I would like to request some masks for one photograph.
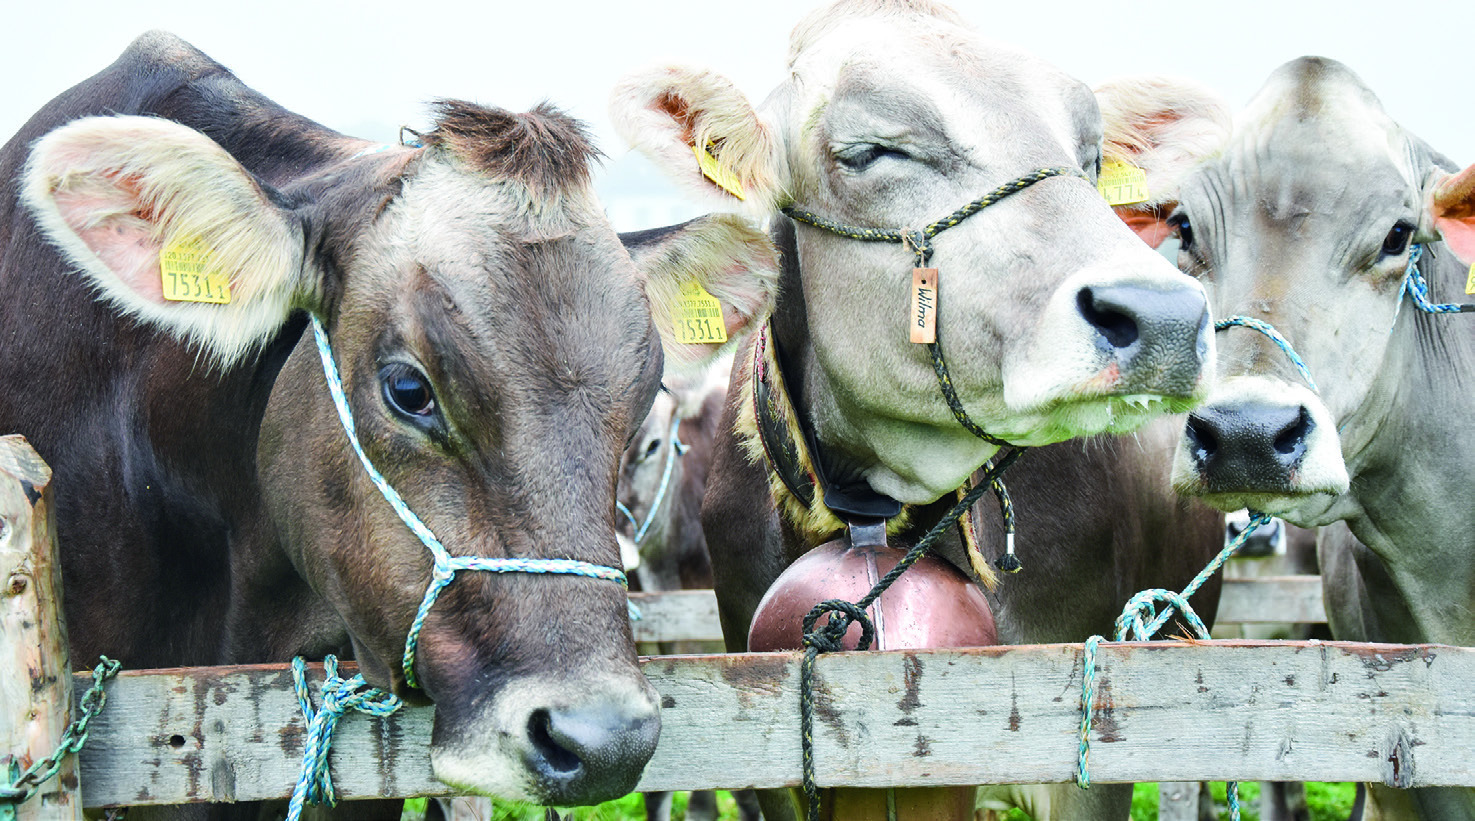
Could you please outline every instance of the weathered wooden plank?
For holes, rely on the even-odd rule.
[[[1225,579],[1216,624],[1297,623],[1325,623],[1320,580],[1316,575]],[[671,641],[722,641],[714,593],[708,589],[658,593],[631,593],[630,598],[642,611],[642,619],[631,623],[637,642]]]
[[[1306,575],[1250,578],[1226,579],[1215,624],[1298,623],[1309,624],[1326,623],[1323,601],[1320,576]]]
[[[1238,780],[1382,781],[1407,785],[1475,785],[1475,702],[1467,683],[1475,678],[1475,648],[1334,643],[1231,641],[1105,645],[1099,657],[1099,707],[1093,726],[1092,777],[1095,782]],[[1050,645],[919,652],[847,653],[819,660],[817,760],[821,785],[866,786],[1068,782],[1075,777],[1082,646]],[[87,806],[284,797],[294,782],[303,726],[284,666],[122,674],[81,758]],[[798,656],[794,653],[650,658],[643,669],[663,698],[660,745],[640,784],[640,790],[790,786],[799,783]],[[430,775],[426,748],[432,710],[417,707],[380,723],[356,714],[343,719],[333,755],[334,779],[342,796],[445,794]]]
[[[636,642],[723,641],[715,597],[712,590],[688,590],[658,593],[630,593],[630,599],[641,611],[641,619],[630,622]]]
[[[67,637],[61,613],[61,580],[52,524],[50,470],[21,435],[0,436],[0,781],[9,785],[11,764],[21,771],[53,754],[72,716],[72,694]],[[82,819],[82,806],[75,761],[68,759],[56,776],[16,808],[18,819]]]

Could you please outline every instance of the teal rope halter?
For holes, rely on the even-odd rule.
[[[431,581],[407,636],[402,665],[408,686],[419,687],[414,671],[415,653],[421,628],[440,591],[453,579],[457,570],[477,570],[502,573],[567,574],[610,580],[628,586],[625,574],[617,569],[570,559],[503,559],[468,556],[452,556],[369,460],[359,440],[328,337],[318,317],[313,315],[312,324],[326,382],[349,442],[372,482],[401,519],[433,554]],[[336,799],[328,769],[327,757],[338,718],[350,709],[382,717],[394,713],[403,703],[394,695],[369,686],[361,674],[345,681],[337,675],[337,659],[330,655],[324,659],[326,679],[322,687],[323,707],[313,712],[305,683],[305,664],[301,658],[294,659],[294,685],[308,725],[303,767],[289,807],[288,821],[298,821],[304,802],[335,804]],[[638,618],[638,612],[627,601],[632,617]]]
[[[571,559],[553,559],[491,558],[471,556],[451,556],[442,544],[373,465],[359,443],[352,414],[346,399],[327,335],[318,318],[313,316],[313,328],[329,390],[350,443],[370,479],[402,520],[430,551],[433,557],[432,578],[407,637],[402,664],[408,686],[419,687],[414,668],[418,636],[429,611],[443,588],[452,581],[457,570],[475,570],[500,573],[566,574],[609,580],[628,587],[626,575],[618,569]]]
[[[1215,322],[1216,332],[1234,326],[1246,327],[1259,332],[1266,336],[1279,347],[1296,367],[1298,371],[1313,392],[1320,392],[1306,364],[1293,348],[1287,339],[1267,322],[1251,317],[1236,315]]]

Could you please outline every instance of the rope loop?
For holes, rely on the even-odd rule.
[[[1428,284],[1418,264],[1424,250],[1423,246],[1417,244],[1412,246],[1403,281],[1400,290],[1400,299],[1406,292],[1422,312],[1438,314],[1457,313],[1475,313],[1475,304],[1443,303],[1433,303],[1430,298]]]
[[[340,717],[351,710],[381,717],[391,715],[403,705],[398,697],[369,685],[360,673],[346,680],[338,676],[338,660],[331,654],[324,657],[324,681],[320,689],[322,706],[314,711],[306,680],[306,666],[303,657],[295,657],[292,662],[294,687],[306,724],[303,752],[303,766],[289,804],[287,821],[299,821],[305,803],[335,807],[338,799],[332,783],[328,759],[333,735]]]
[[[854,603],[838,600],[828,600],[814,607],[803,619],[803,647],[815,649],[819,652],[835,652],[843,649],[843,638],[851,625],[859,623],[862,633],[856,650],[868,650],[874,639],[874,627],[864,608]],[[815,626],[819,618],[826,613],[831,614],[828,622],[817,630]]]
[[[1252,511],[1249,523],[1180,593],[1162,589],[1153,589],[1140,592],[1131,598],[1116,621],[1115,641],[1151,641],[1177,610],[1200,638],[1210,639],[1210,631],[1189,604],[1188,599],[1231,557],[1240,549],[1257,528],[1268,523],[1272,517],[1264,512]],[[1082,789],[1089,789],[1090,728],[1093,722],[1095,703],[1096,656],[1103,638],[1096,634],[1084,642],[1082,657],[1082,691],[1076,783]],[[1237,782],[1226,782],[1226,793],[1232,821],[1240,821],[1240,812]],[[1156,608],[1159,602],[1167,605],[1160,613]]]

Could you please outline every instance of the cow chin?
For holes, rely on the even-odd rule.
[[[653,688],[640,676],[595,681],[540,677],[516,679],[488,697],[473,697],[465,707],[447,699],[438,700],[430,754],[433,771],[438,779],[459,790],[549,805],[571,806],[597,804],[631,792],[656,746],[660,725]]]

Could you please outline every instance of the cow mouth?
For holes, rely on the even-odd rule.
[[[1132,432],[1160,415],[1186,412],[1196,404],[1195,399],[1150,393],[1071,395],[1033,408],[1011,413],[1009,419],[996,426],[998,435],[1015,444],[1030,446],[1043,445],[1075,438],[1105,433],[1115,434]]]

